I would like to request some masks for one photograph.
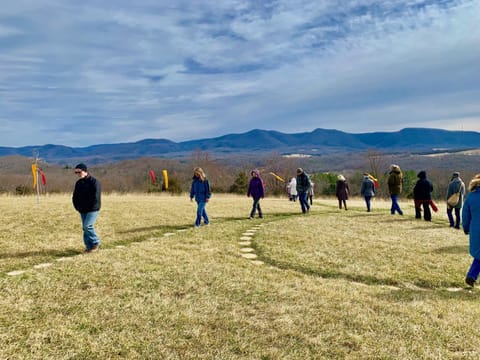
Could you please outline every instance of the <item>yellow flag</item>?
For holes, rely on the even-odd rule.
[[[37,166],[36,164],[32,164],[33,183],[33,188],[35,189],[37,185]]]
[[[268,173],[270,174],[276,178],[278,180],[282,182],[285,182],[285,180],[278,175],[272,172]]]
[[[168,188],[168,174],[167,170],[164,169],[163,172],[164,183],[165,189],[166,191]]]

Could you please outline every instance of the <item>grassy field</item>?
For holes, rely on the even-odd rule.
[[[373,201],[373,212],[367,214],[362,200],[349,200],[349,211],[339,210],[333,200],[317,199],[308,215],[301,215],[299,205],[284,199],[267,198],[262,201],[265,219],[248,220],[251,198],[215,195],[207,207],[211,220],[211,226],[193,229],[196,205],[185,196],[149,195],[105,195],[96,228],[102,240],[102,248],[98,253],[84,255],[79,215],[72,208],[70,195],[41,197],[39,204],[34,197],[0,196],[0,359],[391,359],[476,359],[480,357],[479,338],[479,292],[464,289],[464,277],[471,260],[468,254],[468,238],[460,231],[449,228],[443,203],[431,222],[414,220],[413,203],[401,203],[405,216],[389,215],[389,202]],[[258,256],[252,261],[241,255]]]

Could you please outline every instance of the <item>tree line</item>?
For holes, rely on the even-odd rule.
[[[429,178],[434,184],[433,198],[439,200],[444,199],[452,171],[460,171],[462,179],[467,182],[477,173],[467,161],[461,161],[457,167],[444,160],[413,161],[411,156],[405,155],[401,158],[397,155],[388,155],[373,151],[347,155],[336,154],[329,157],[320,157],[305,158],[285,157],[280,154],[267,154],[256,156],[230,156],[215,158],[208,152],[197,150],[188,158],[177,159],[143,158],[93,166],[89,166],[89,172],[100,180],[104,192],[129,193],[139,192],[158,193],[163,192],[177,194],[189,191],[194,167],[201,166],[209,178],[213,193],[229,193],[246,194],[251,170],[255,168],[260,170],[265,183],[267,196],[285,196],[287,182],[295,175],[296,167],[302,167],[310,176],[315,185],[315,196],[334,196],[337,177],[341,172],[347,179],[353,197],[359,194],[364,171],[378,178],[380,186],[377,193],[378,197],[388,198],[387,180],[390,162],[399,164],[404,174],[404,197],[411,198],[419,170],[426,170]],[[31,159],[16,156],[9,159],[2,158],[0,162],[0,193],[26,195],[34,192],[33,179],[30,168]],[[72,191],[76,178],[73,173],[73,164],[63,166],[39,162],[47,177],[47,183],[41,193],[63,193]],[[168,170],[169,187],[165,190],[162,174],[163,169]],[[157,178],[156,184],[152,183],[149,173],[150,169],[154,171]],[[271,172],[283,178],[285,183],[270,175]]]

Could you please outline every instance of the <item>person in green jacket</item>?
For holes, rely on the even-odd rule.
[[[403,173],[398,165],[392,164],[390,167],[390,171],[388,179],[388,186],[391,199],[392,203],[391,208],[391,214],[394,215],[396,211],[399,215],[403,215],[403,212],[400,207],[398,203],[398,198],[402,191],[403,179]]]

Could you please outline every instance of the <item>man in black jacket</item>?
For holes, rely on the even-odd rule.
[[[100,241],[95,231],[94,226],[96,219],[98,216],[101,205],[101,186],[99,181],[90,175],[87,171],[87,166],[81,162],[75,168],[75,172],[80,178],[76,183],[72,199],[74,207],[80,214],[82,221],[84,243],[86,248],[84,253],[89,253],[97,251],[100,245]]]

